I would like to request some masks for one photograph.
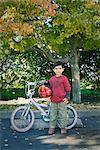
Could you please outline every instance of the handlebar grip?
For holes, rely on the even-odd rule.
[[[42,81],[32,82],[28,82],[28,85],[31,85],[42,84],[47,81],[45,80],[40,80]]]
[[[29,82],[28,85],[35,85],[37,83],[35,82]]]
[[[46,81],[46,80],[42,80],[37,82],[40,84],[44,84]]]

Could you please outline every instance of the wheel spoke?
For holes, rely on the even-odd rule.
[[[23,106],[19,106],[21,107],[16,108],[14,112],[12,114],[11,119],[11,123],[15,130],[16,130],[20,132],[24,132],[30,129],[32,126],[34,122],[34,115],[31,109],[30,108],[28,112],[27,109],[27,107]],[[27,115],[26,112],[27,111]]]

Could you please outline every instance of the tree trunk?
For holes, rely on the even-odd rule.
[[[72,59],[71,60],[71,65],[72,79],[72,98],[73,102],[77,103],[81,103],[81,97],[80,82],[80,75],[79,70],[78,59],[78,55],[76,49],[74,52],[74,55]]]
[[[71,52],[73,56],[71,60],[69,61],[71,61],[71,65],[72,79],[72,98],[73,102],[77,103],[81,103],[81,97],[80,82],[80,78],[79,67],[78,62],[79,58],[77,50],[75,44],[75,40],[74,36],[71,36],[70,40],[71,48]]]

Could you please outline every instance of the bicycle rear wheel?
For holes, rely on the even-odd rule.
[[[77,112],[76,111],[72,106],[68,105],[67,104],[66,110],[67,108],[67,118],[66,129],[70,129],[74,127],[76,125],[77,121]],[[60,127],[60,124],[58,119],[57,124],[57,126]]]
[[[17,107],[12,113],[11,118],[11,123],[14,129],[19,132],[25,132],[29,130],[29,128],[30,130],[34,122],[34,114],[32,110],[31,109],[27,110],[29,109],[25,106],[21,106]]]
[[[66,129],[70,129],[74,127],[76,125],[78,116],[77,117],[77,112],[76,111],[72,106],[68,105],[67,106],[67,124]]]

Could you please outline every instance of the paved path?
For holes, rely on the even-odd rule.
[[[24,133],[21,133],[17,132],[10,128],[11,127],[9,118],[1,118],[0,121],[0,148],[1,148],[0,150],[23,150],[21,149],[28,150],[100,150],[100,115],[98,112],[97,115],[92,116],[88,114],[90,113],[88,112],[86,117],[85,112],[84,115],[81,115],[81,119],[83,123],[83,127],[81,128],[74,128],[68,131],[68,134],[64,136],[61,136],[60,131],[59,129],[56,129],[56,134],[55,134],[51,136],[48,135],[47,132],[48,129],[36,129],[32,128],[31,130]]]

